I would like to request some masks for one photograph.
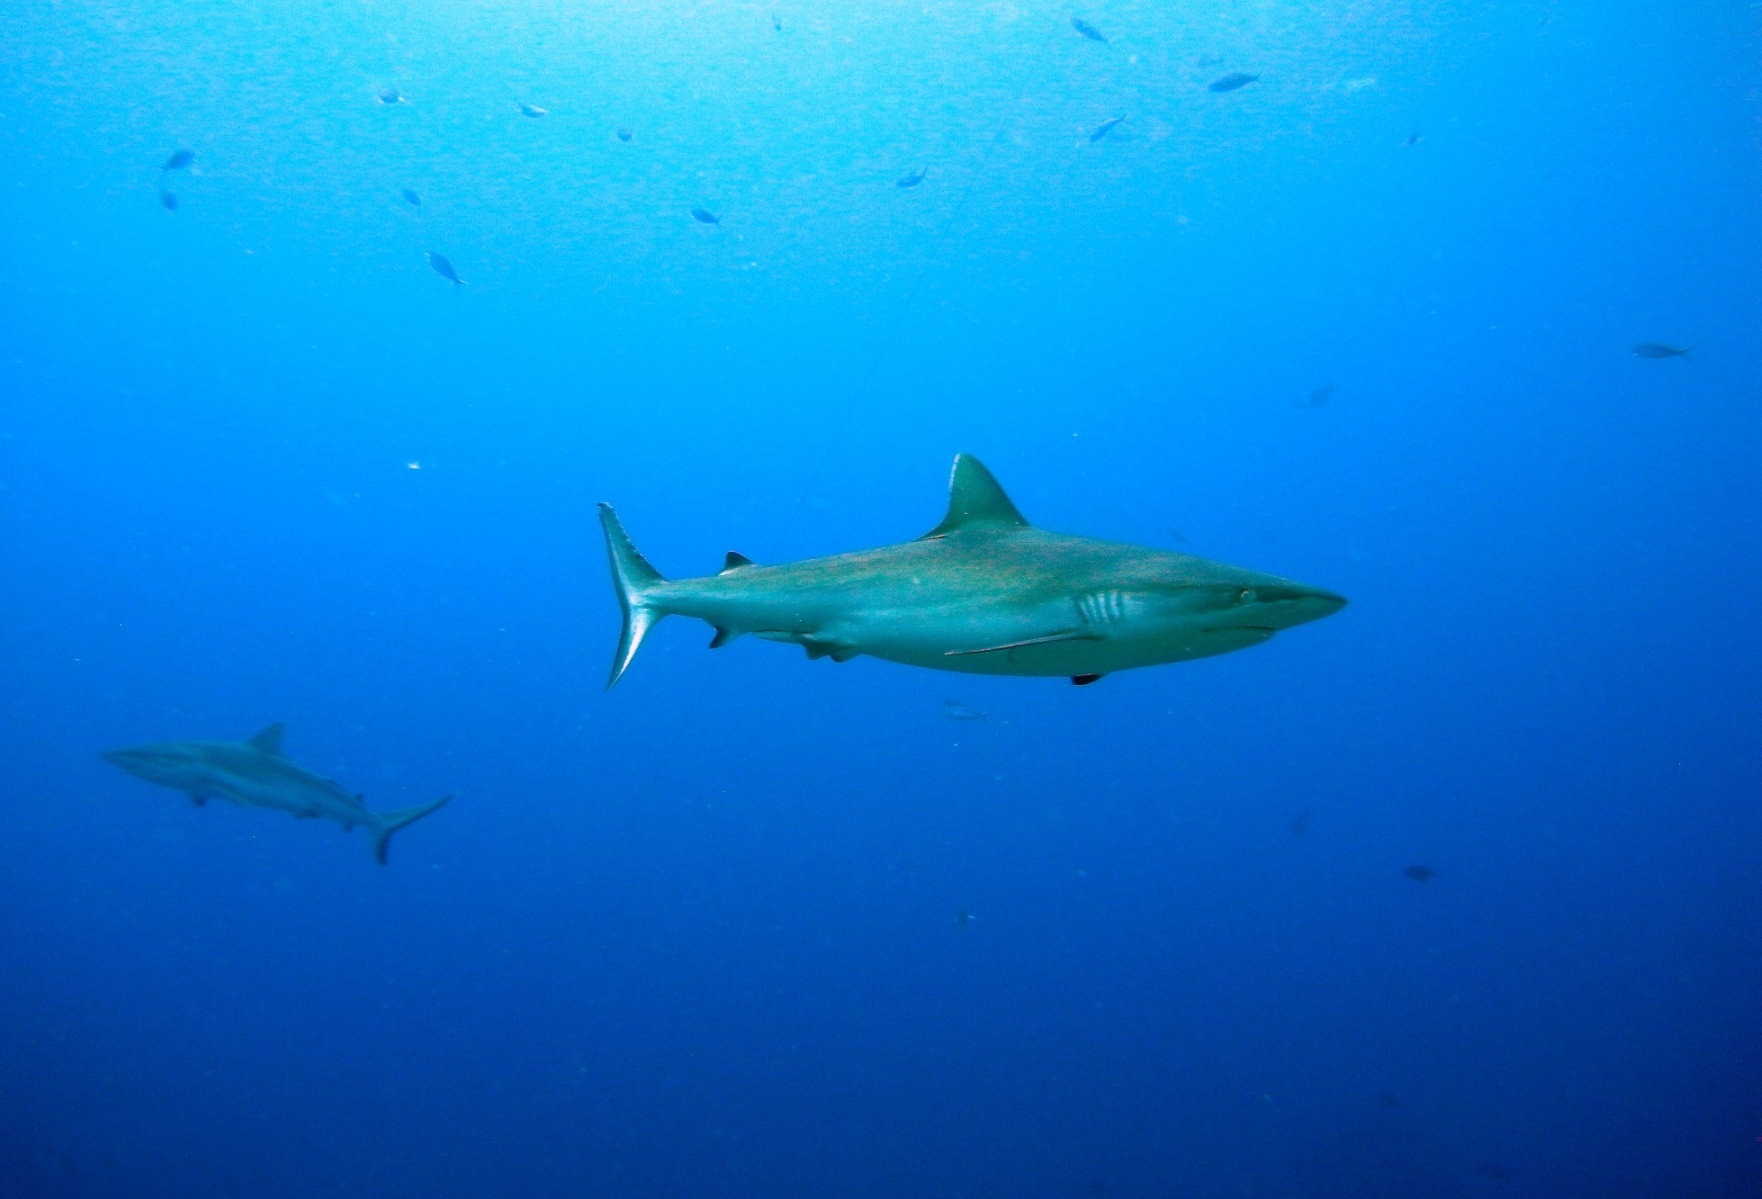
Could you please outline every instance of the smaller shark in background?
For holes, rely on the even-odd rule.
[[[283,810],[301,818],[327,818],[340,822],[346,832],[361,824],[372,831],[375,860],[385,865],[390,835],[447,804],[451,796],[423,805],[377,813],[366,808],[362,798],[292,762],[280,752],[284,726],[276,722],[246,742],[208,741],[170,741],[104,752],[101,758],[144,780],[186,793],[198,807],[211,798],[227,799],[242,806]]]

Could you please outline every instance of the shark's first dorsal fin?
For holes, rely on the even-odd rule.
[[[280,754],[281,744],[285,730],[283,723],[276,722],[265,728],[248,741],[251,746],[266,754]]]
[[[985,466],[974,456],[962,453],[955,458],[951,474],[949,506],[944,520],[922,539],[935,539],[958,530],[972,528],[988,528],[1003,529],[1028,527],[1026,521]]]
[[[735,551],[727,551],[724,567],[719,573],[726,574],[735,570],[755,565],[753,561],[745,556]]]

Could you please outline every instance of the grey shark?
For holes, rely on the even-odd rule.
[[[730,551],[719,575],[667,581],[636,550],[608,503],[598,506],[624,623],[607,686],[617,684],[652,625],[667,615],[693,616],[714,626],[713,649],[744,634],[802,645],[809,656],[842,662],[863,654],[907,665],[962,672],[1026,676],[1067,676],[1080,686],[1116,671],[1222,654],[1264,642],[1281,630],[1331,615],[1347,604],[1339,595],[1262,573],[1180,553],[1048,532],[1029,525],[979,459],[963,454],[954,459],[947,514],[940,524],[915,542],[767,567]]]
[[[101,753],[103,759],[144,780],[184,792],[198,807],[211,798],[227,799],[242,806],[283,810],[302,818],[326,818],[340,822],[347,832],[359,824],[371,830],[374,858],[385,865],[390,835],[447,804],[450,795],[428,804],[378,813],[367,809],[362,798],[290,761],[281,751],[284,726],[276,722],[246,742],[208,741],[170,741]]]

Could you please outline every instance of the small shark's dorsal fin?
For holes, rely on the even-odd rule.
[[[276,722],[265,728],[249,740],[249,745],[266,754],[280,754],[281,744],[285,730],[283,723]]]
[[[962,529],[977,528],[1002,529],[1028,527],[1026,521],[985,466],[974,456],[962,453],[956,456],[951,474],[949,506],[944,520],[921,539],[934,539]]]
[[[735,551],[727,551],[724,567],[719,573],[726,574],[739,569],[754,566],[754,561]]]

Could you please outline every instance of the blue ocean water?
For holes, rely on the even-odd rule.
[[[1762,1194],[1762,806],[1759,799],[1759,216],[1757,10],[1736,2],[869,4],[13,0],[0,15],[0,549],[0,1196],[101,1197],[829,1196],[1382,1199],[1744,1197]],[[619,625],[592,504],[613,500],[638,546],[668,576],[711,573],[729,548],[770,563],[911,539],[940,520],[950,459],[977,453],[1036,524],[1216,558],[1341,591],[1347,610],[1242,653],[1070,684],[826,661],[748,638],[708,655],[702,624],[663,622],[615,692],[601,689]],[[284,720],[289,754],[388,809],[456,795],[374,864],[363,832],[154,790],[98,759],[101,750],[168,738],[242,738]]]

